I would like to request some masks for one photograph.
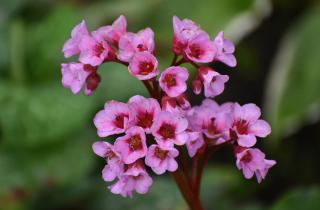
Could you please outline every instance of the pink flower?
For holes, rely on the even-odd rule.
[[[122,15],[121,15],[111,24],[113,25],[104,26],[98,29],[97,32],[98,33],[107,41],[111,43],[116,46],[118,46],[118,43],[121,37],[122,36],[127,33],[126,32],[127,22],[125,17]]]
[[[221,111],[219,105],[211,99],[205,99],[201,106],[195,107],[190,110],[187,115],[190,127],[193,131],[201,132],[205,134],[209,139],[212,139],[214,145],[224,143],[230,139],[229,134],[229,130],[232,124],[232,119],[230,113],[225,112]]]
[[[65,88],[70,88],[73,94],[76,94],[80,92],[82,88],[85,84],[88,77],[95,69],[89,65],[85,65],[81,63],[77,63],[73,62],[72,63],[64,64],[61,65],[62,79],[62,83]]]
[[[241,147],[236,147],[235,151],[237,160],[236,161],[237,168],[242,171],[246,179],[248,179],[252,178],[255,174],[257,179],[260,184],[263,179],[264,179],[269,169],[277,163],[273,160],[269,160],[265,159],[265,154],[258,149],[254,149]]]
[[[114,134],[118,134],[122,133],[127,129],[127,125],[130,111],[128,105],[124,103],[115,101],[111,101],[107,103],[106,102],[104,109],[98,112],[95,116],[93,121],[98,131],[97,132],[100,137],[106,137]]]
[[[202,32],[200,28],[197,24],[192,21],[188,19],[184,19],[181,21],[178,17],[174,16],[173,19],[173,26],[174,34],[173,45],[173,49],[174,53],[179,54],[183,54],[184,51],[188,44],[189,40],[196,36],[197,35],[201,32]]]
[[[64,43],[63,50],[64,56],[67,58],[80,53],[79,45],[81,41],[84,36],[88,36],[89,34],[84,19],[82,22],[74,27],[71,33],[71,38]]]
[[[114,53],[112,48],[109,45],[106,40],[104,40],[102,36],[96,31],[94,31],[91,36],[88,35],[83,37],[79,46],[80,50],[80,55],[79,59],[82,63],[87,64],[89,64],[93,66],[97,66],[101,64],[106,60],[113,56]]]
[[[160,113],[159,113],[155,120],[155,121],[151,128],[152,133],[156,140],[158,144],[164,148],[168,148],[173,146],[173,144],[181,145],[185,144],[188,138],[188,134],[185,132],[188,126],[188,122],[185,118],[178,114],[164,111]]]
[[[252,103],[241,106],[237,103],[233,103],[231,110],[232,109],[233,124],[232,128],[230,132],[231,138],[236,139],[239,145],[245,147],[251,147],[255,145],[256,141],[256,136],[261,137],[265,137],[270,134],[271,130],[270,126],[267,122],[263,120],[259,120],[260,114],[261,116],[260,108],[253,104]]]
[[[145,28],[147,29],[142,30],[135,34],[133,33],[127,33],[120,38],[119,45],[119,50],[118,59],[124,62],[130,62],[130,61],[136,52],[142,52],[146,51],[152,53],[154,52],[154,46],[155,48],[154,39],[154,35],[153,31],[149,28]]]
[[[126,131],[126,135],[121,137],[117,138],[114,145],[116,150],[121,155],[122,159],[126,164],[130,164],[136,161],[136,160],[145,156],[147,152],[146,137],[144,131],[141,127],[135,126],[130,128]]]
[[[204,63],[212,62],[216,54],[216,48],[212,41],[210,39],[209,35],[205,32],[201,32],[190,40],[185,51],[186,57],[192,61],[195,62]]]
[[[230,78],[226,75],[221,75],[217,72],[213,70],[209,67],[200,67],[198,70],[198,76],[201,82],[202,80],[204,87],[204,91],[205,97],[214,97],[221,94],[224,90],[224,85],[229,79]]]
[[[168,171],[173,172],[177,170],[178,166],[178,165],[175,159],[179,154],[178,150],[174,148],[162,148],[158,145],[154,144],[149,147],[145,160],[146,165],[150,166],[153,171],[157,174],[159,175],[165,173],[165,171]]]
[[[224,34],[223,32],[219,32],[215,38],[214,41],[214,45],[216,46],[217,50],[217,52],[214,60],[220,61],[231,67],[235,67],[237,64],[237,62],[235,57],[233,54],[235,50],[234,44],[231,41],[224,38]]]
[[[119,154],[115,151],[113,145],[107,142],[99,141],[100,142],[95,142],[92,146],[94,153],[101,157],[105,158],[107,160],[107,164],[104,168],[102,172],[102,176],[105,181],[112,181],[121,174],[123,173],[124,169],[124,164],[121,160],[121,158]]]
[[[170,66],[172,67],[167,68],[161,75],[159,79],[159,84],[162,90],[165,91],[168,96],[172,97],[176,97],[186,91],[187,87],[186,82],[188,78],[189,74],[187,69],[183,67],[174,66]]]
[[[132,197],[133,190],[140,194],[145,194],[148,190],[149,188],[152,184],[152,179],[148,174],[144,168],[142,163],[139,161],[132,164],[128,165],[128,169],[121,175],[119,179],[116,183],[109,187],[112,193],[121,195],[124,197]]]
[[[134,54],[133,58],[130,62],[128,68],[129,72],[134,76],[140,80],[145,80],[150,79],[157,76],[159,74],[159,70],[157,69],[158,63],[157,59],[150,53],[146,51],[142,52],[138,52]]]
[[[205,143],[204,139],[202,134],[198,132],[189,132],[189,137],[187,143],[186,141],[186,145],[188,152],[188,153],[190,157],[194,157],[196,153],[197,153],[200,148],[202,148]]]
[[[147,99],[142,96],[136,95],[138,96],[134,96],[129,99],[129,107],[131,111],[131,113],[129,121],[130,126],[138,126],[142,128],[143,128],[146,133],[151,133],[150,129],[153,123],[156,116],[160,113],[161,109],[159,104],[157,100],[152,98]]]

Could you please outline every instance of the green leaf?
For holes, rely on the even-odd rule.
[[[268,83],[265,103],[267,114],[273,129],[273,136],[278,137],[292,133],[298,130],[301,125],[307,122],[312,122],[318,120],[320,109],[320,96],[319,92],[320,86],[320,61],[319,57],[320,51],[320,43],[318,40],[320,36],[320,9],[316,8],[301,19],[295,23],[282,42],[279,52],[276,56],[273,64],[271,67],[271,72]]]
[[[65,141],[50,147],[44,147],[39,149],[14,148],[7,145],[1,145],[0,156],[0,166],[2,170],[0,172],[0,183],[1,187],[0,192],[0,196],[15,188],[23,189],[27,192],[34,192],[43,187],[51,187],[65,185],[70,185],[79,183],[87,176],[93,165],[94,155],[91,150],[91,144],[88,140],[93,137],[87,133],[83,132],[82,133]]]
[[[318,210],[320,206],[320,191],[319,187],[313,186],[315,187],[300,189],[296,189],[292,191],[280,198],[270,210],[289,210],[287,209],[294,210],[299,210],[303,209],[310,210]]]
[[[32,88],[28,89],[21,87],[13,87],[9,85],[3,88],[4,92],[10,93],[5,96],[0,102],[3,110],[0,114],[0,127],[2,131],[3,140],[6,144],[13,145],[16,147],[32,148],[46,146],[65,139],[63,137],[67,136],[84,127],[88,127],[91,123],[92,114],[91,111],[93,107],[94,101],[80,94],[73,97],[69,90],[62,88],[60,84],[59,85],[43,86],[35,86]]]

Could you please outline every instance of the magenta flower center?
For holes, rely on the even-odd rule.
[[[164,139],[173,139],[175,136],[175,127],[172,125],[165,123],[160,127],[160,128],[158,132]]]
[[[139,113],[138,118],[137,125],[143,128],[150,128],[152,124],[153,120],[153,114],[148,112],[142,112],[144,113]]]
[[[153,71],[154,70],[154,66],[153,63],[149,62],[140,62],[139,64],[139,68],[140,72],[138,72],[142,75],[147,75]]]
[[[203,53],[201,48],[198,44],[194,44],[190,46],[190,53],[192,57],[196,58],[200,58],[200,57]]]
[[[155,150],[155,156],[160,159],[163,160],[166,158],[168,151],[162,150],[158,147],[156,147]]]
[[[132,137],[128,139],[128,142],[130,149],[134,151],[135,150],[141,150],[142,148],[142,144],[141,139],[139,135],[136,135],[132,136]]]
[[[140,52],[147,51],[147,47],[142,44],[138,44],[137,47],[137,48]]]
[[[175,75],[171,74],[166,74],[164,77],[163,81],[164,81],[169,88],[175,86],[176,86],[176,82]]]
[[[251,162],[252,158],[252,156],[250,152],[246,152],[246,154],[241,158],[242,159],[240,160],[244,162],[247,163]]]
[[[125,115],[127,114],[118,114],[115,118],[113,122],[116,127],[123,129],[124,127],[124,118],[129,116]]]
[[[248,130],[248,124],[246,120],[238,120],[234,125],[235,129],[236,127],[237,133],[242,135],[243,134],[247,134]]]
[[[207,130],[209,134],[214,135],[218,134],[219,132],[215,124],[215,118],[212,118],[211,121],[208,126]]]
[[[101,57],[99,56],[103,53],[104,49],[104,48],[102,44],[103,43],[99,43],[95,45],[94,48],[95,53],[97,57]]]

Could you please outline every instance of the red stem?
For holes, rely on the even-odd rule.
[[[174,179],[177,184],[180,191],[185,200],[191,209],[192,210],[203,210],[203,208],[199,198],[199,193],[197,193],[199,190],[199,184],[197,184],[200,180],[198,176],[197,170],[198,166],[197,165],[193,166],[192,173],[193,177],[190,177],[188,163],[187,159],[183,150],[180,147],[179,152],[180,150],[179,162],[181,163],[177,171],[171,173]],[[157,79],[153,78],[149,80],[144,80],[143,83],[148,91],[151,97],[156,98],[160,103],[162,95],[159,86]],[[171,66],[175,65],[177,66],[187,62],[183,57],[177,62],[178,55],[174,55],[174,57],[171,63]],[[127,64],[121,62],[117,62],[125,65]],[[203,173],[201,171],[200,175]]]

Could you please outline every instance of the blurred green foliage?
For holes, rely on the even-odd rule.
[[[319,92],[320,86],[320,44],[319,40],[320,34],[320,7],[316,7],[306,14],[292,26],[283,40],[271,71],[269,81],[269,85],[267,89],[268,93],[266,100],[267,108],[273,128],[273,136],[295,132],[301,125],[309,121],[313,122],[319,118],[320,96]]]
[[[121,14],[128,16],[129,29],[134,31],[150,26],[155,32],[157,48],[161,69],[168,65],[172,56],[170,52],[172,36],[171,19],[173,15],[192,19],[198,23],[213,36],[220,30],[226,30],[227,36],[239,41],[241,52],[237,74],[251,75],[258,83],[264,82],[256,78],[259,61],[252,59],[253,54],[243,45],[259,27],[262,22],[269,14],[271,4],[270,0],[201,0],[195,1],[175,0],[96,0],[92,1],[84,0],[61,1],[45,0],[1,0],[0,5],[0,185],[0,209],[9,210],[62,210],[67,209],[94,210],[107,209],[111,210],[136,209],[182,210],[186,207],[173,181],[166,176],[156,177],[149,193],[143,196],[137,195],[130,199],[125,199],[111,194],[99,175],[104,163],[92,154],[91,143],[98,139],[92,124],[92,118],[107,100],[114,99],[125,101],[134,94],[146,95],[143,85],[128,74],[123,66],[112,64],[104,64],[99,70],[102,76],[102,83],[92,97],[86,97],[80,94],[75,96],[61,86],[60,63],[66,62],[61,52],[64,41],[68,38],[74,25],[85,18],[90,30],[108,23]],[[281,32],[285,35],[273,62],[267,92],[266,109],[274,131],[274,139],[279,140],[292,125],[303,124],[310,115],[315,122],[320,109],[319,104],[320,65],[319,61],[320,47],[320,13],[318,8],[311,9],[307,8],[296,23],[292,23],[291,30]],[[203,179],[202,198],[206,209],[270,210],[301,209],[315,210],[320,208],[318,187],[298,189],[283,196],[279,199],[265,196],[264,192],[270,192],[269,185],[278,190],[275,176],[282,176],[280,170],[272,172],[266,182],[259,186],[253,181],[244,180],[240,172],[233,166],[231,154],[227,153],[228,158],[215,161],[213,166],[208,167]],[[232,100],[236,100],[237,91],[244,87],[240,85],[227,92],[234,91]],[[281,152],[278,147],[271,151],[278,157]],[[241,67],[252,67],[246,72],[241,73]],[[298,132],[299,127],[295,126],[292,131]],[[273,205],[269,200],[279,200]],[[284,168],[284,166],[278,162],[278,167]],[[305,205],[300,204],[302,199]]]

